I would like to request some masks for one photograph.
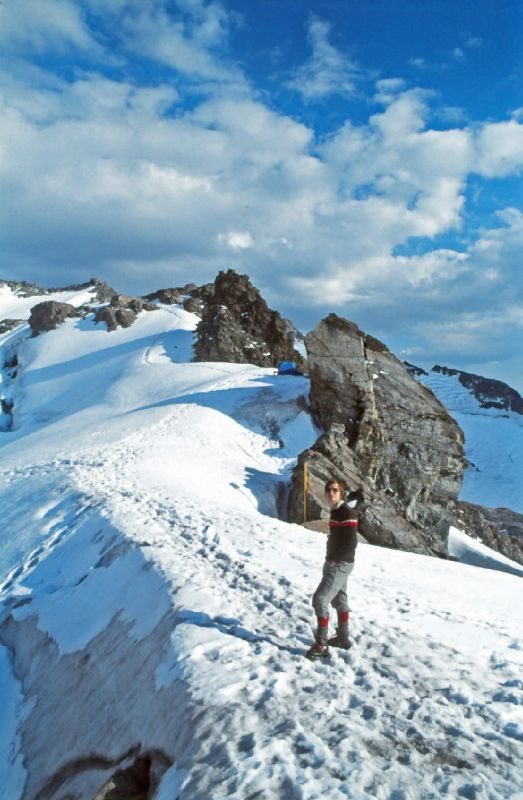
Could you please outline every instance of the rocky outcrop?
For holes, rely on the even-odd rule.
[[[463,449],[464,438],[460,428],[431,392],[412,378],[403,364],[378,340],[363,333],[354,323],[332,314],[305,337],[311,385],[310,392],[310,410],[325,432],[311,449],[301,456],[294,474],[288,509],[290,520],[302,520],[303,492],[303,464],[307,462],[309,478],[308,505],[310,516],[328,516],[324,508],[323,485],[326,479],[335,475],[345,479],[351,487],[361,489],[364,495],[361,511],[361,533],[368,542],[419,552],[446,556],[449,524],[456,522],[456,501],[466,464]]]
[[[157,301],[160,303],[170,305],[175,304],[182,305],[185,310],[201,316],[207,304],[211,299],[214,292],[214,284],[210,283],[199,287],[192,282],[181,287],[162,289],[144,296],[144,299],[148,301]]]
[[[506,536],[519,541],[523,547],[523,514],[518,513],[506,508],[491,508],[483,506],[478,506],[486,519],[497,527],[502,536]]]
[[[111,300],[110,304],[97,310],[95,314],[95,323],[105,322],[108,331],[114,331],[118,327],[128,328],[134,323],[139,313],[144,310],[149,311],[157,311],[159,307],[140,298],[134,298],[124,295],[114,295]]]
[[[82,312],[70,304],[53,301],[44,301],[32,307],[29,319],[29,323],[32,333],[32,337],[36,337],[42,333],[56,328],[69,317],[82,317]]]
[[[84,306],[77,308],[69,304],[52,301],[45,301],[32,307],[29,321],[33,338],[46,331],[54,329],[68,318],[74,317],[79,318],[95,312],[95,323],[105,322],[109,331],[114,331],[118,326],[126,328],[131,326],[141,311],[156,311],[159,307],[142,299],[113,293],[109,304],[94,309],[90,306]],[[101,287],[101,296],[105,296],[106,284]]]
[[[503,555],[519,564],[523,564],[523,515],[504,508],[494,509],[462,501],[457,504],[457,526],[471,537],[476,538]]]
[[[81,289],[90,287],[94,287],[93,299],[100,304],[110,302],[118,293],[108,284],[102,280],[95,277],[90,280],[89,282],[78,287],[67,287],[70,288],[77,288]]]
[[[220,361],[253,364],[264,367],[274,367],[281,360],[291,360],[302,366],[302,357],[294,348],[284,321],[278,312],[272,311],[246,275],[239,275],[232,270],[220,272],[216,278],[212,295],[204,307],[201,320],[197,328],[197,340],[195,346],[195,361]]]

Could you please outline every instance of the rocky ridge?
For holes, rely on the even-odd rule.
[[[449,376],[456,376],[462,386],[471,393],[481,407],[487,409],[491,408],[514,412],[523,415],[523,399],[519,393],[507,384],[501,381],[484,377],[471,373],[438,365],[434,365],[429,372]],[[428,372],[408,362],[403,362],[412,376],[429,376]]]
[[[93,286],[94,290],[93,295],[94,304],[77,307],[70,304],[51,300],[41,302],[32,307],[29,322],[33,337],[54,329],[68,318],[74,317],[82,318],[94,313],[95,323],[105,323],[109,332],[114,330],[118,327],[126,328],[133,324],[141,311],[156,311],[158,306],[143,299],[120,294],[103,282],[93,278],[90,283],[67,288],[71,290],[79,290]]]

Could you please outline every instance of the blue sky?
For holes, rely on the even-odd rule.
[[[302,0],[108,0],[5,0],[0,7],[1,78],[2,278],[32,280],[47,286],[71,284],[98,275],[126,293],[144,293],[160,287],[212,280],[219,269],[230,267],[248,273],[270,303],[306,331],[333,310],[385,341],[398,356],[429,367],[437,362],[499,378],[523,390],[523,315],[521,265],[523,246],[523,8],[520,2],[447,0],[360,0],[309,2]]]

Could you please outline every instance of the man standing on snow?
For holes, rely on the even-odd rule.
[[[317,628],[314,643],[306,654],[309,659],[314,660],[329,656],[328,644],[345,650],[350,647],[348,630],[349,614],[347,595],[347,580],[354,567],[354,559],[357,542],[357,529],[358,519],[352,503],[348,504],[344,499],[344,484],[336,479],[330,479],[325,486],[325,495],[330,508],[329,533],[327,543],[326,558],[323,569],[323,577],[312,598],[312,604],[317,616]],[[338,620],[337,634],[328,640],[329,603],[337,610]]]

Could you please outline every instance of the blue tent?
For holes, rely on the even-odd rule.
[[[278,364],[278,375],[303,375],[297,368],[295,362],[289,361],[283,361]]]

